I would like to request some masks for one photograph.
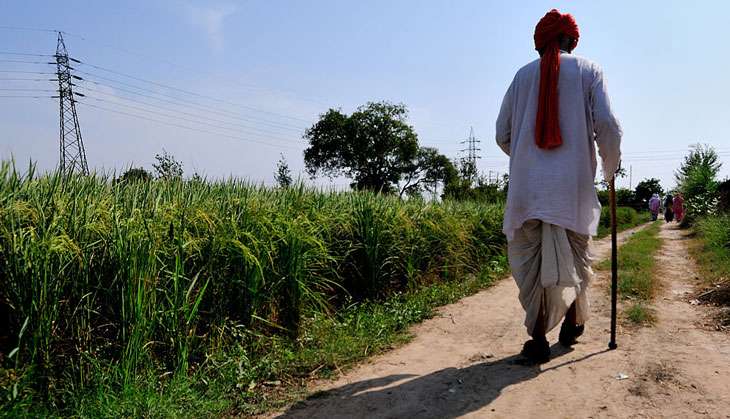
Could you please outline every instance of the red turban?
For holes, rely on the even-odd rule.
[[[577,46],[579,35],[578,27],[573,17],[569,14],[561,14],[557,9],[552,9],[537,24],[534,35],[535,49],[541,52],[539,97],[535,131],[535,138],[537,146],[544,149],[552,149],[560,146],[562,142],[559,123],[558,86],[560,63],[559,39],[562,34],[573,38],[574,42],[571,49]]]

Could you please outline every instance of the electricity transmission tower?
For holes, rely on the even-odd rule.
[[[57,70],[58,96],[53,96],[59,99],[60,147],[60,169],[62,173],[72,173],[77,171],[84,175],[89,175],[88,166],[75,104],[76,102],[75,95],[83,97],[83,93],[73,93],[74,80],[82,79],[71,74],[72,68],[68,61],[79,62],[73,58],[69,58],[62,34],[58,32],[57,50],[55,56]]]
[[[460,151],[463,152],[467,152],[467,156],[462,158],[462,166],[464,169],[465,175],[472,180],[476,180],[477,172],[477,166],[476,162],[480,157],[477,153],[482,150],[476,146],[480,141],[475,137],[473,127],[470,127],[470,133],[468,138],[460,143],[467,144],[467,148]]]

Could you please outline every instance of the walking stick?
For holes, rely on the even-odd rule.
[[[617,307],[617,248],[616,202],[615,185],[615,174],[609,184],[609,200],[610,212],[611,234],[611,320],[610,340],[608,346],[612,350],[617,348],[616,339]]]

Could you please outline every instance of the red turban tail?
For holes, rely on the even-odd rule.
[[[535,130],[535,140],[538,147],[544,149],[552,149],[558,147],[563,143],[559,124],[559,113],[558,84],[560,68],[560,47],[559,43],[561,35],[566,35],[574,39],[573,49],[577,45],[579,34],[578,27],[573,17],[569,14],[562,14],[554,8],[544,16],[537,24],[534,35],[535,48],[542,53],[540,65],[540,81],[538,106]]]

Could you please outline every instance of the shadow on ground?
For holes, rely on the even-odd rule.
[[[538,366],[522,365],[522,356],[515,355],[490,362],[474,364],[461,368],[446,368],[427,375],[419,376],[406,374],[394,375],[351,383],[325,392],[316,393],[305,400],[294,405],[279,418],[406,418],[410,417],[427,418],[454,418],[482,409],[496,399],[504,389],[512,385],[537,377],[540,373],[566,366],[606,352],[600,351],[544,369]],[[551,348],[553,360],[573,351],[556,344]]]

